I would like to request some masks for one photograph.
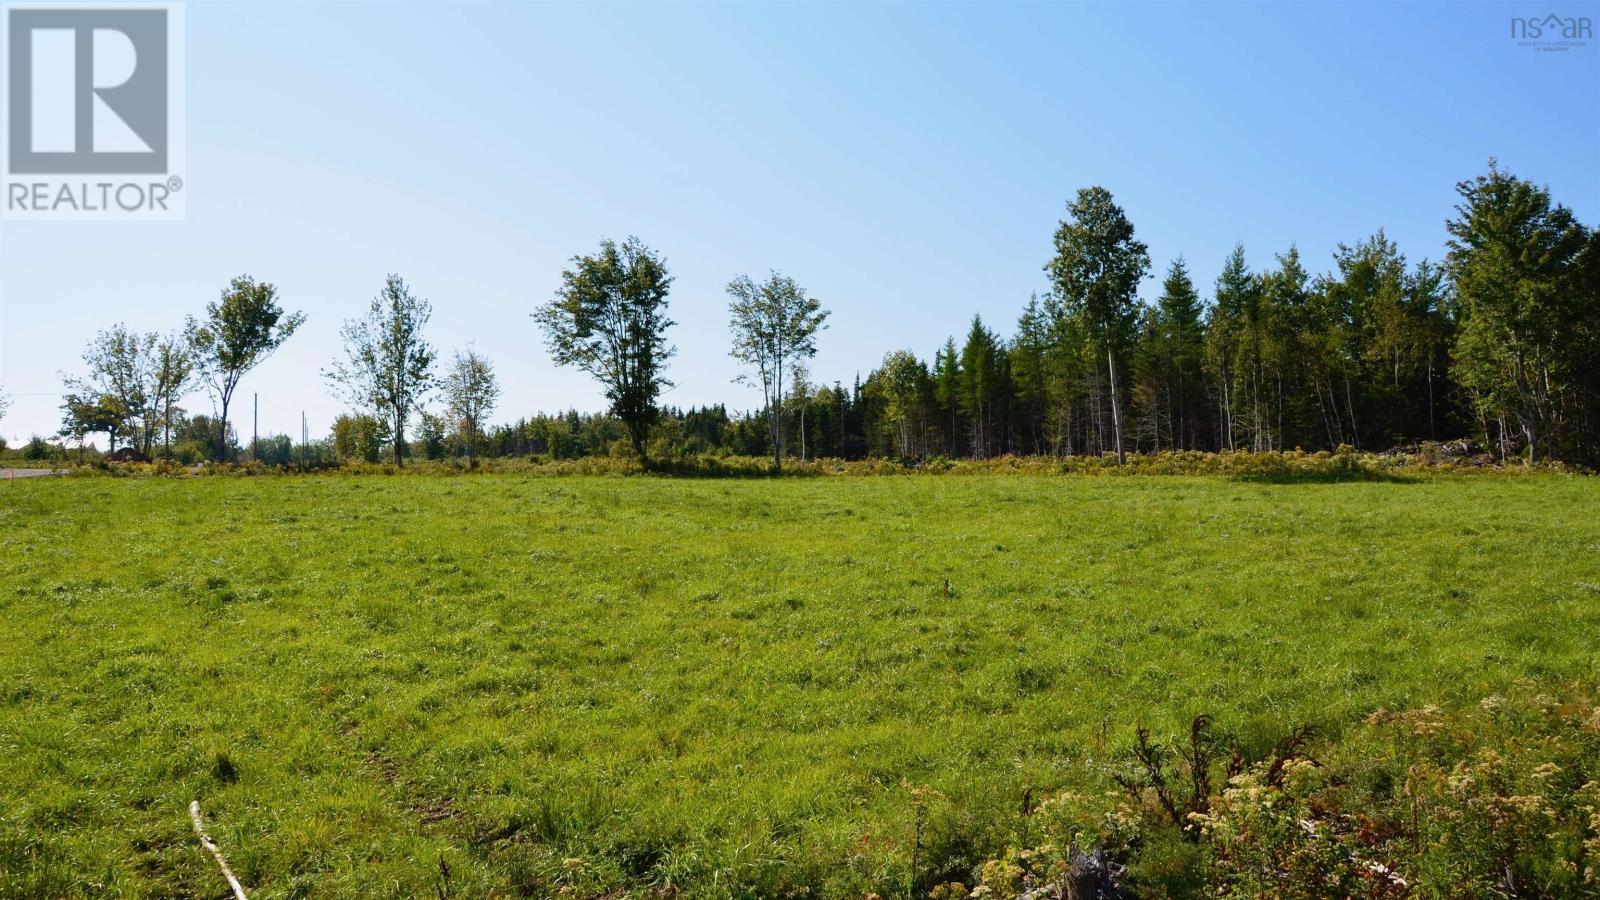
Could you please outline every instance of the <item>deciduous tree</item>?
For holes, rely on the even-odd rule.
[[[758,284],[747,275],[736,276],[725,289],[732,300],[730,310],[733,345],[731,356],[755,370],[739,374],[738,381],[757,384],[762,389],[772,443],[775,471],[781,470],[784,435],[785,378],[795,363],[810,360],[816,353],[815,339],[830,314],[793,279],[772,271],[766,280]]]
[[[97,333],[85,348],[82,358],[87,371],[83,376],[62,376],[80,412],[96,406],[101,414],[88,417],[103,422],[115,422],[117,427],[90,431],[106,430],[110,438],[110,449],[115,451],[118,435],[126,435],[130,444],[142,441],[148,452],[149,436],[149,376],[154,336],[142,335],[120,323]]]
[[[150,396],[162,434],[163,456],[171,459],[171,435],[176,402],[193,388],[196,376],[195,351],[186,335],[179,333],[172,333],[153,340],[151,349],[150,380]]]
[[[470,464],[476,464],[476,449],[481,440],[483,419],[494,409],[500,395],[500,388],[491,362],[469,346],[465,353],[457,351],[444,385],[444,392],[450,417],[457,423],[466,446]]]
[[[275,286],[265,282],[258,283],[247,275],[234,278],[217,301],[208,304],[204,320],[189,319],[186,332],[196,355],[196,362],[201,376],[213,391],[219,406],[219,421],[217,431],[216,459],[223,460],[227,455],[228,416],[232,399],[242,377],[266,359],[294,334],[306,319],[302,313],[286,313],[279,304]]]
[[[439,383],[433,369],[436,353],[423,334],[432,312],[430,302],[414,295],[399,274],[389,274],[381,291],[372,298],[365,318],[347,320],[341,329],[346,357],[324,373],[352,402],[385,420],[390,435],[395,465],[403,466],[406,426],[411,416]]]
[[[634,236],[621,245],[605,239],[596,255],[572,257],[572,267],[563,272],[563,285],[553,300],[538,309],[533,316],[546,334],[548,348],[557,365],[575,366],[600,382],[613,413],[624,422],[635,454],[647,461],[646,438],[658,414],[656,400],[663,388],[672,386],[665,376],[665,365],[675,352],[665,333],[674,324],[667,316],[667,297],[672,280],[663,260]]]

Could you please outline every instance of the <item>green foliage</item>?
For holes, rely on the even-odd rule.
[[[740,374],[739,380],[758,384],[763,393],[772,444],[775,469],[782,469],[786,392],[783,384],[798,366],[815,356],[816,333],[824,327],[829,313],[792,278],[773,272],[759,285],[746,275],[737,276],[725,288],[731,299],[732,357],[755,371]]]
[[[384,419],[395,464],[402,466],[406,451],[405,430],[411,416],[440,382],[432,368],[437,354],[422,334],[431,316],[432,306],[426,299],[414,296],[399,274],[389,274],[382,290],[371,300],[365,319],[346,320],[341,329],[346,359],[337,362],[323,374],[359,408]]]
[[[1046,267],[1064,315],[1079,321],[1092,344],[1107,361],[1108,391],[1115,434],[1115,449],[1120,461],[1124,455],[1120,390],[1117,377],[1117,359],[1130,346],[1138,317],[1137,288],[1148,272],[1150,261],[1146,245],[1134,239],[1134,227],[1108,191],[1098,186],[1080,190],[1068,207],[1069,219],[1060,223],[1055,235],[1055,255]]]
[[[153,445],[155,427],[161,428],[162,456],[171,459],[171,438],[174,427],[178,425],[181,414],[177,402],[194,387],[198,375],[196,353],[187,336],[179,333],[173,333],[163,336],[151,335],[151,360],[149,376],[150,382],[151,420],[146,427]]]
[[[634,236],[620,246],[605,239],[596,255],[572,257],[572,268],[563,272],[563,286],[554,299],[539,308],[533,316],[546,335],[549,352],[557,365],[577,367],[600,383],[613,412],[625,424],[634,453],[644,457],[649,429],[658,416],[656,400],[663,388],[672,386],[665,376],[665,366],[676,351],[667,341],[666,331],[674,324],[667,316],[667,297],[672,281],[663,260]]]
[[[1461,323],[1453,354],[1458,377],[1482,417],[1496,419],[1502,442],[1508,431],[1520,431],[1530,463],[1541,455],[1558,456],[1596,441],[1591,429],[1575,428],[1593,408],[1594,365],[1600,358],[1600,268],[1594,260],[1598,238],[1564,206],[1554,203],[1548,190],[1502,171],[1491,161],[1490,174],[1458,184],[1457,218],[1447,224],[1452,237],[1447,263],[1461,311]]]
[[[454,436],[465,449],[469,459],[475,462],[478,449],[482,442],[482,427],[486,416],[494,409],[500,395],[500,389],[492,363],[470,347],[465,353],[457,352],[444,384],[447,413],[456,426]]]
[[[139,443],[148,451],[151,420],[149,378],[155,335],[140,335],[120,323],[98,333],[85,348],[82,359],[87,373],[79,377],[63,376],[67,390],[63,404],[63,434],[80,436],[89,432],[105,432],[109,435],[110,449],[115,450],[119,437],[133,440],[143,435]]]
[[[882,367],[869,381],[868,390],[883,402],[882,420],[887,430],[894,435],[898,455],[903,458],[924,455],[925,445],[916,439],[918,435],[925,435],[926,396],[930,389],[928,374],[925,365],[909,351],[893,351],[885,357]]]
[[[390,439],[386,421],[370,415],[341,415],[335,419],[331,429],[334,452],[340,459],[365,461],[369,463],[377,462]]]
[[[208,304],[204,318],[197,321],[192,317],[187,321],[186,336],[202,379],[209,385],[220,405],[219,426],[216,430],[215,458],[220,461],[228,457],[228,416],[233,396],[242,378],[280,347],[306,320],[302,313],[286,313],[279,304],[275,285],[257,281],[246,275],[234,278],[217,301]]]
[[[1162,293],[1153,307],[1148,308],[1134,363],[1134,399],[1143,421],[1141,439],[1147,437],[1155,449],[1198,449],[1206,430],[1206,389],[1202,367],[1205,334],[1203,318],[1204,309],[1181,257],[1173,261],[1164,280]]]
[[[1067,791],[1045,798],[1027,822],[1036,842],[975,868],[971,877],[986,885],[1008,871],[1012,882],[994,896],[1015,898],[1024,885],[1057,882],[1066,870],[1067,847],[1080,843],[1106,848],[1127,870],[1120,887],[1132,897],[1183,896],[1317,898],[1329,897],[1492,896],[1576,897],[1600,894],[1600,707],[1589,684],[1550,685],[1520,678],[1475,705],[1427,706],[1396,713],[1380,708],[1332,739],[1318,739],[1306,728],[1286,734],[1270,746],[1255,748],[1240,734],[1214,734],[1215,725],[1202,718],[1169,749],[1140,730],[1122,762],[1137,774],[1116,776],[1124,796]]]
[[[996,443],[993,432],[997,415],[996,407],[1004,390],[1009,374],[997,335],[984,326],[980,317],[974,316],[959,359],[956,396],[957,405],[970,424],[970,447],[973,455],[981,459],[990,455]]]

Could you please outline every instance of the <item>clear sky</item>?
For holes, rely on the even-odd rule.
[[[342,407],[319,374],[339,350],[338,329],[397,271],[436,307],[430,336],[443,352],[472,343],[496,363],[504,386],[499,421],[542,410],[601,408],[599,392],[578,373],[553,368],[528,312],[551,296],[567,258],[635,233],[668,258],[678,355],[665,403],[756,405],[728,356],[725,284],[733,274],[784,270],[834,310],[813,369],[818,380],[847,382],[902,346],[925,357],[978,313],[1007,335],[1031,291],[1043,291],[1052,230],[1076,188],[1100,183],[1113,192],[1152,251],[1154,275],[1181,253],[1206,294],[1229,247],[1241,240],[1254,266],[1296,242],[1315,272],[1328,268],[1332,248],[1384,228],[1411,259],[1441,256],[1456,182],[1484,171],[1491,155],[1517,174],[1545,183],[1588,224],[1600,224],[1600,41],[1565,53],[1536,53],[1510,39],[1509,17],[1555,12],[1600,21],[1600,3],[1540,0],[1539,4],[745,4],[564,4],[190,3],[187,12],[187,219],[180,223],[0,224],[0,382],[15,402],[0,431],[10,441],[57,429],[59,370],[77,370],[82,346],[95,330],[120,320],[139,330],[173,330],[241,272],[278,284],[285,305],[309,314],[305,329],[241,385],[239,432],[248,441],[250,394],[259,391],[261,431],[298,434],[302,409],[319,437]],[[185,405],[210,412],[202,392]]]

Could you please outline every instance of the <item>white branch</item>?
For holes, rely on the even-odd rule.
[[[221,854],[216,844],[205,831],[202,820],[199,802],[196,800],[191,802],[189,809],[194,829],[203,845],[215,859],[230,886],[237,900],[248,900],[244,890]]]

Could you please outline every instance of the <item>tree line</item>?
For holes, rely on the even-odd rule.
[[[573,257],[554,296],[531,314],[553,360],[595,378],[608,402],[607,412],[541,415],[490,425],[500,392],[492,363],[468,347],[443,366],[425,334],[432,306],[391,274],[362,317],[343,323],[344,355],[323,373],[352,411],[335,422],[326,455],[403,462],[409,457],[633,454],[643,458],[699,453],[784,457],[1071,455],[1183,450],[1384,449],[1427,441],[1471,440],[1501,458],[1600,464],[1600,232],[1583,224],[1544,187],[1514,176],[1491,160],[1488,173],[1460,183],[1444,260],[1411,262],[1382,231],[1334,250],[1332,270],[1314,275],[1292,244],[1260,265],[1236,245],[1208,292],[1195,285],[1182,256],[1166,263],[1155,300],[1141,303],[1137,290],[1151,274],[1151,256],[1109,190],[1085,187],[1069,202],[1043,269],[1049,289],[1028,299],[1008,337],[975,316],[959,342],[953,335],[926,360],[910,350],[895,350],[849,386],[813,384],[809,369],[830,312],[789,275],[737,276],[727,285],[731,355],[742,365],[738,380],[761,389],[761,407],[743,414],[715,405],[685,410],[659,405],[669,380],[672,278],[664,259],[636,237]],[[283,311],[273,286],[240,276],[200,316],[168,335],[140,335],[119,324],[97,335],[84,354],[86,374],[66,377],[63,436],[102,432],[149,453],[170,453],[175,432],[192,443],[201,429],[213,459],[231,459],[238,451],[229,420],[239,381],[303,325],[304,315]],[[202,384],[210,390],[213,415],[186,416],[178,401]]]

